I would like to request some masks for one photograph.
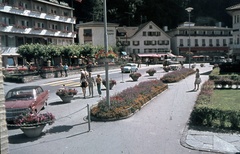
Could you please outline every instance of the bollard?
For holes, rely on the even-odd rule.
[[[92,130],[91,129],[90,122],[91,122],[90,113],[90,109],[89,104],[87,104],[88,116],[88,131]]]

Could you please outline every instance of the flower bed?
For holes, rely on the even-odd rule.
[[[185,78],[190,75],[195,73],[196,72],[192,69],[186,68],[182,68],[182,69],[168,73],[163,76],[160,80],[161,80],[165,83],[170,83],[177,82]]]
[[[110,79],[109,82],[109,84],[116,85],[117,84],[116,80],[114,80]],[[103,85],[106,85],[106,81],[105,78],[102,82]]]
[[[152,81],[148,81],[142,82],[135,86],[127,89],[111,97],[110,98],[111,106],[109,107],[106,101],[106,98],[102,99],[97,105],[91,109],[91,116],[92,120],[104,120],[102,121],[109,120],[116,120],[128,117],[138,110],[145,104],[154,97],[168,88],[168,86],[161,81],[159,80],[150,80]]]
[[[51,125],[55,120],[55,116],[51,113],[45,113],[36,115],[34,114],[29,113],[27,114],[18,116],[14,121],[14,124],[21,127],[31,126],[35,126],[45,124],[49,124]]]
[[[61,88],[57,90],[56,95],[61,96],[67,96],[72,95],[70,96],[75,95],[76,95],[78,91],[75,89],[71,88],[67,88],[63,87],[65,88]]]

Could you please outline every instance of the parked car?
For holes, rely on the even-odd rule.
[[[123,73],[127,73],[136,72],[138,70],[137,65],[138,64],[129,63],[125,65],[126,66],[121,67],[121,72]]]
[[[6,118],[7,122],[13,121],[15,118],[15,117],[25,113],[39,113],[43,108],[44,110],[45,105],[47,105],[47,101],[49,97],[49,91],[47,90],[42,90],[44,89],[40,86],[36,86],[38,85],[34,86],[25,86],[14,88],[8,91],[5,97],[5,98]]]
[[[221,56],[220,57],[216,56],[215,58],[214,56],[214,60],[210,62],[210,65],[215,65],[216,64],[221,65],[222,63],[226,63],[227,61],[227,59],[225,57]]]

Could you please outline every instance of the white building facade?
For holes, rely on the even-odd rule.
[[[226,8],[226,11],[232,16],[233,38],[233,44],[229,47],[231,47],[232,54],[234,55],[236,59],[240,60],[240,2],[239,4]]]
[[[104,46],[104,22],[99,22],[94,21],[90,22],[82,23],[76,25],[76,29],[78,29],[78,36],[79,44],[90,44],[94,46]],[[119,24],[109,23],[107,25],[107,29],[108,45],[111,46],[116,46],[116,28],[118,25]]]
[[[16,53],[18,46],[25,44],[35,43],[44,44],[66,45],[74,43],[74,38],[76,37],[76,33],[74,31],[74,25],[76,21],[75,17],[73,17],[73,8],[68,5],[67,3],[55,0],[23,0],[19,1],[13,0],[0,0],[0,19],[1,17],[0,26],[0,47],[1,53],[3,60],[3,66],[13,66],[22,65],[24,60]]]
[[[233,43],[232,36],[232,30],[231,28],[216,26],[195,26],[195,24],[186,22],[175,29],[171,30],[167,32],[171,37],[171,48],[174,54],[179,55],[186,56],[187,58],[188,51],[192,52],[192,56],[207,57],[207,59],[211,60],[214,56],[227,56],[229,53],[229,46]]]
[[[151,21],[136,27],[118,27],[117,30],[117,36],[116,38],[118,42],[122,44],[125,48],[126,52],[130,55],[145,54],[150,54],[165,53],[170,51],[170,37],[161,29],[154,23]]]

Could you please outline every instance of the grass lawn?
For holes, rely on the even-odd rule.
[[[211,98],[211,102],[213,102],[209,104],[209,107],[213,108],[222,109],[220,110],[225,110],[240,111],[240,90],[226,90],[222,89],[220,90],[214,90],[214,92]]]

